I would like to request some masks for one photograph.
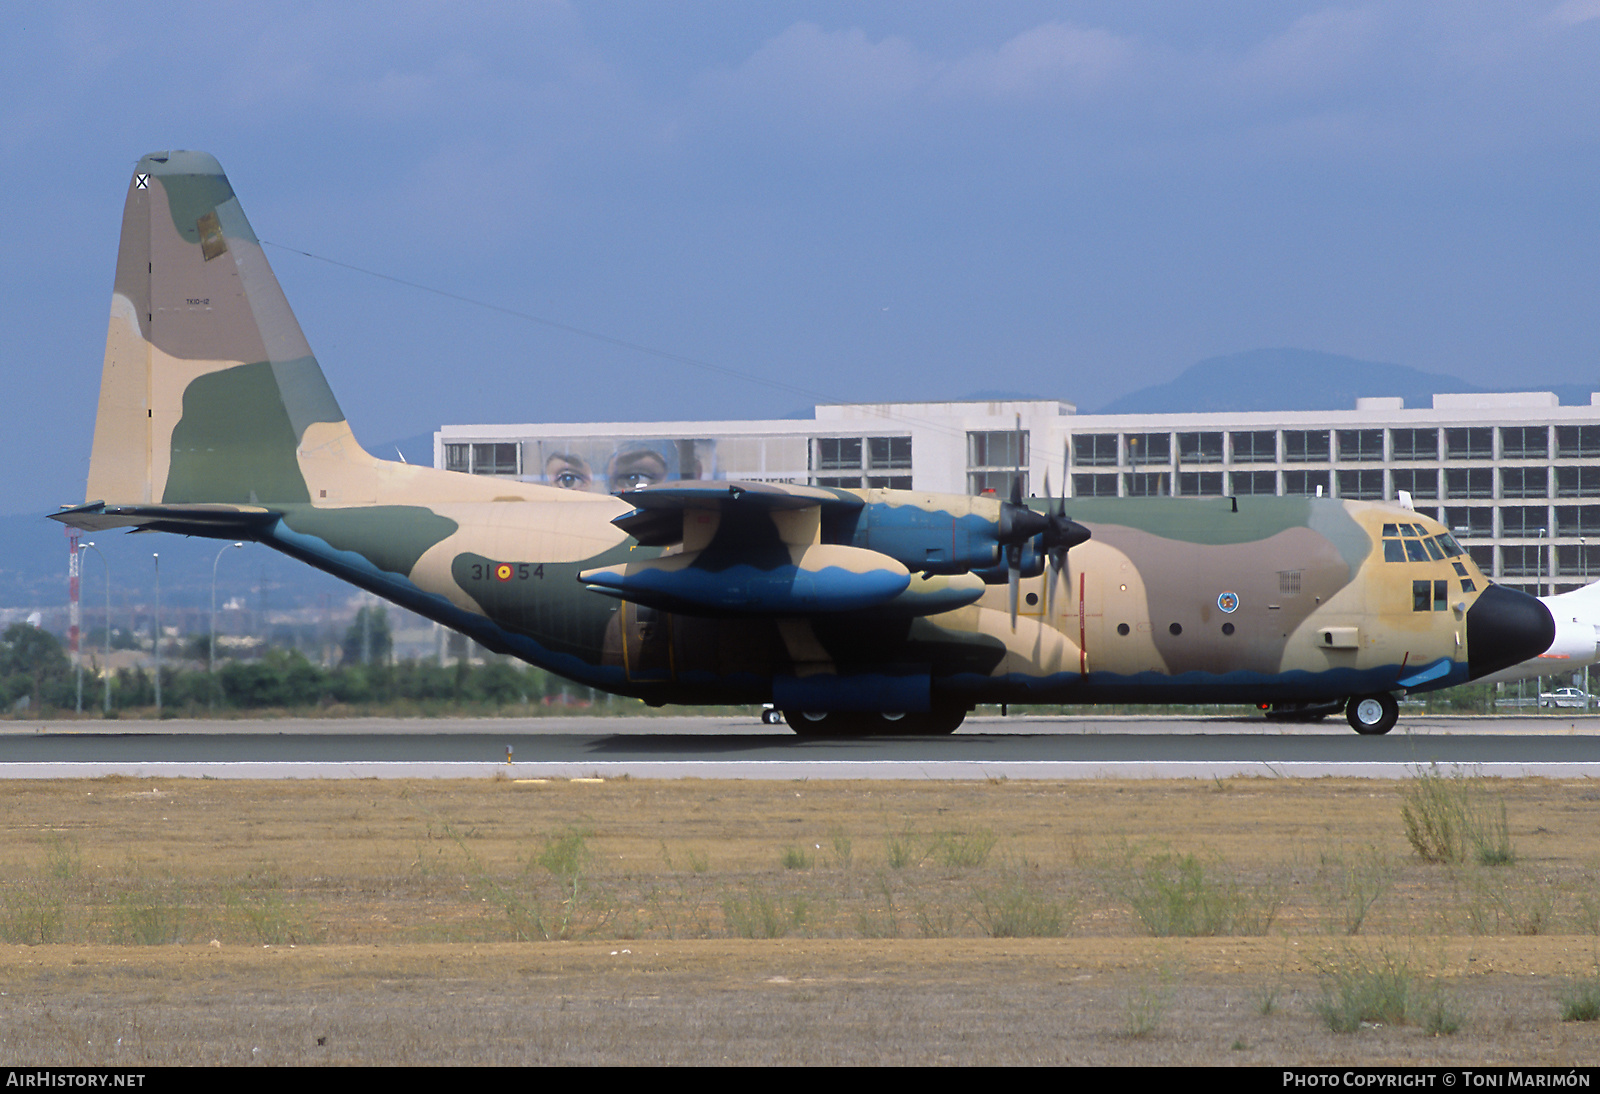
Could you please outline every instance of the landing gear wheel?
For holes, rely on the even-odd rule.
[[[861,715],[839,712],[811,712],[787,710],[782,712],[783,719],[797,736],[811,738],[846,738],[864,736],[867,731]]]
[[[935,706],[927,713],[919,716],[923,721],[923,728],[919,731],[931,735],[946,735],[953,734],[961,726],[967,713],[966,707],[958,706]]]
[[[768,706],[763,709],[761,713],[761,723],[765,725],[778,725],[783,723],[783,714],[774,707]]]
[[[868,727],[866,732],[871,735],[947,735],[953,733],[963,722],[966,712],[965,707],[934,707],[928,711],[911,713],[887,712],[860,715]]]
[[[1347,721],[1359,735],[1380,735],[1388,733],[1396,724],[1399,712],[1397,700],[1388,692],[1369,695],[1351,697],[1346,706]]]
[[[1263,716],[1269,721],[1292,723],[1312,723],[1319,722],[1332,714],[1342,712],[1347,704],[1341,701],[1330,702],[1298,703],[1273,703]]]
[[[857,738],[871,736],[890,736],[947,735],[955,732],[962,723],[967,712],[963,706],[938,706],[926,712],[907,713],[899,712],[813,712],[786,710],[782,712],[783,719],[797,736],[813,738]]]

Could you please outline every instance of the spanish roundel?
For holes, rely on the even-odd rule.
[[[512,565],[508,563],[500,563],[496,565],[494,572],[497,579],[502,582],[511,580],[514,571]]]

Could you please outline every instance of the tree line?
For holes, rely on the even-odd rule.
[[[188,714],[215,710],[312,709],[334,705],[377,706],[416,704],[483,710],[545,703],[545,699],[584,702],[592,697],[590,690],[520,663],[495,658],[479,665],[463,659],[446,666],[430,660],[389,662],[383,655],[363,664],[359,658],[329,669],[313,663],[297,650],[274,649],[255,660],[220,660],[214,673],[178,664],[161,669],[162,711]],[[26,624],[13,624],[0,637],[0,709],[18,714],[74,710],[77,704],[77,679],[67,652],[56,635]],[[140,711],[155,705],[155,678],[152,670],[118,668],[111,678],[111,711]],[[83,678],[83,709],[89,713],[102,709],[105,683],[86,666]],[[361,646],[373,653],[370,631]]]

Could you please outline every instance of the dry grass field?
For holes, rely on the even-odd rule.
[[[0,1038],[7,1064],[608,1063],[1356,1063],[1592,1065],[1600,1055],[1600,1022],[1577,1020],[1600,1005],[1600,787],[1577,781],[1434,779],[1402,784],[1349,780],[1019,782],[389,781],[111,780],[6,783],[0,808]]]

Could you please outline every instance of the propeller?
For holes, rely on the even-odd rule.
[[[1053,603],[1057,577],[1066,571],[1070,589],[1069,553],[1071,548],[1089,539],[1091,534],[1088,528],[1067,518],[1064,493],[1058,500],[1050,494],[1047,481],[1046,488],[1048,525],[1043,534],[1043,546],[1048,559],[1049,572],[1047,590],[1047,616],[1053,618]]]
[[[1002,504],[996,539],[1004,546],[1007,571],[1010,624],[1015,631],[1019,612],[1020,581],[1024,549],[1036,537],[1041,537],[1040,552],[1049,559],[1048,615],[1053,617],[1053,596],[1056,576],[1066,568],[1068,551],[1073,547],[1089,539],[1091,534],[1088,528],[1069,519],[1066,514],[1064,491],[1060,499],[1054,498],[1049,485],[1048,468],[1045,477],[1046,512],[1040,513],[1028,507],[1023,500],[1022,467],[1022,437],[1018,415],[1016,447],[1017,469],[1013,476],[1010,500]]]

